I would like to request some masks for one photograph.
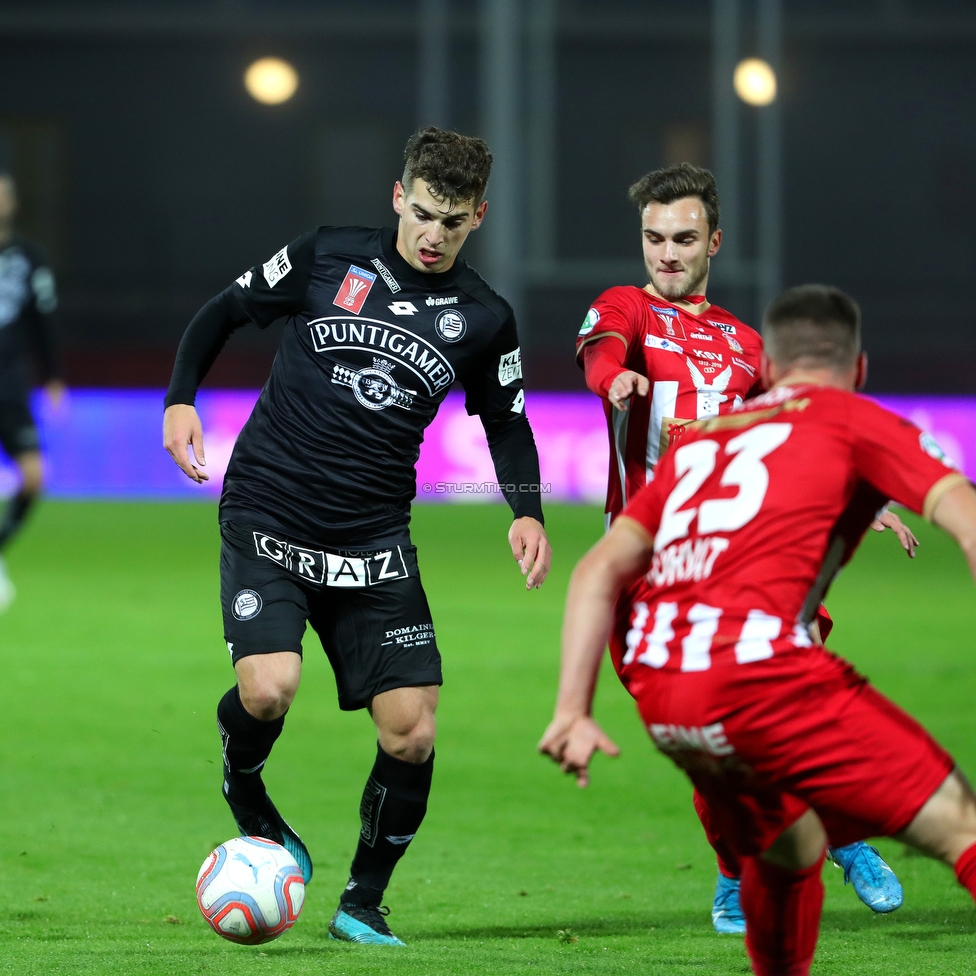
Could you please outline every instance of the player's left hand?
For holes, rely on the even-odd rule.
[[[589,783],[588,764],[594,753],[599,750],[612,757],[620,755],[620,749],[603,731],[597,722],[587,715],[568,716],[557,714],[546,730],[538,746],[539,751],[550,756],[564,772],[575,775],[579,788],[585,788]]]
[[[910,558],[915,558],[915,549],[920,543],[908,526],[895,514],[890,511],[885,511],[881,516],[873,521],[871,526],[875,531],[882,532],[888,527],[894,532]]]
[[[513,556],[518,563],[523,575],[527,576],[526,585],[527,590],[540,587],[548,574],[552,556],[551,549],[543,525],[536,519],[529,517],[521,517],[514,521],[508,534]]]

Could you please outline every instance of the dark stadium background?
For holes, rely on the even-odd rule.
[[[519,298],[529,387],[581,389],[572,340],[591,298],[610,284],[641,280],[636,217],[625,200],[628,183],[651,168],[683,158],[713,162],[711,4],[705,0],[528,0],[513,5],[498,0],[434,2],[259,0],[5,0],[0,6],[0,164],[13,167],[23,194],[21,230],[43,242],[52,254],[63,298],[58,323],[67,381],[82,386],[163,386],[182,330],[198,307],[248,267],[316,223],[390,222],[389,197],[404,140],[418,124],[435,121],[489,138],[515,189],[503,226],[474,235],[465,256]],[[972,393],[976,361],[976,314],[970,296],[976,285],[976,83],[976,8],[964,0],[785,0],[779,106],[782,120],[783,223],[782,282],[825,281],[850,290],[863,304],[874,392]],[[235,337],[211,374],[210,385],[255,387],[264,381],[275,336],[252,331]],[[302,80],[296,96],[281,107],[260,106],[245,93],[241,75],[254,57],[286,57]],[[755,252],[753,161],[757,110],[740,106],[742,183],[739,244],[746,259]],[[758,318],[756,292],[728,273],[709,296],[753,322]],[[742,0],[742,56],[757,52],[756,5]],[[430,31],[417,26],[441,9],[446,60],[432,59]],[[539,60],[539,17],[553,19],[553,74]],[[552,172],[540,176],[537,146],[551,133]],[[506,121],[497,99],[506,86],[517,117]]]

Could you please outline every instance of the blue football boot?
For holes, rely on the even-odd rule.
[[[746,922],[741,908],[739,895],[740,879],[731,878],[719,873],[715,891],[712,912],[712,921],[716,932],[720,934],[744,934],[746,930]]]
[[[361,906],[341,903],[329,925],[329,939],[363,944],[391,946],[405,946],[405,942],[393,935],[384,918],[389,915],[389,908],[374,906]]]
[[[844,870],[844,882],[852,884],[859,899],[875,913],[890,913],[902,906],[904,898],[903,889],[896,875],[881,857],[877,849],[861,841],[839,848],[828,848],[828,854],[835,864]]]

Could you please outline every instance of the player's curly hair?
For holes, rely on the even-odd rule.
[[[642,177],[630,187],[628,197],[641,214],[649,202],[668,204],[687,197],[697,197],[703,202],[711,234],[719,225],[720,203],[715,180],[711,172],[687,162],[671,166],[653,171]]]
[[[788,289],[771,303],[764,316],[763,333],[767,355],[780,366],[800,365],[811,368],[830,367],[844,369],[854,366],[861,349],[861,311],[855,300],[837,288],[823,285],[809,284]]]
[[[414,133],[407,142],[404,154],[403,186],[409,191],[415,178],[423,179],[434,197],[445,200],[453,206],[459,201],[474,200],[476,207],[485,195],[493,159],[486,143],[481,139],[429,126]]]

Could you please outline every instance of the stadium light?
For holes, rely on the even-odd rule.
[[[736,66],[733,80],[736,93],[743,102],[753,106],[766,106],[775,101],[777,93],[777,80],[774,71],[766,61],[758,58],[748,58],[743,60]]]
[[[286,102],[294,95],[299,83],[298,74],[292,65],[286,61],[275,57],[264,57],[253,62],[248,68],[244,77],[245,86],[249,94],[258,102],[269,105],[277,105]]]

